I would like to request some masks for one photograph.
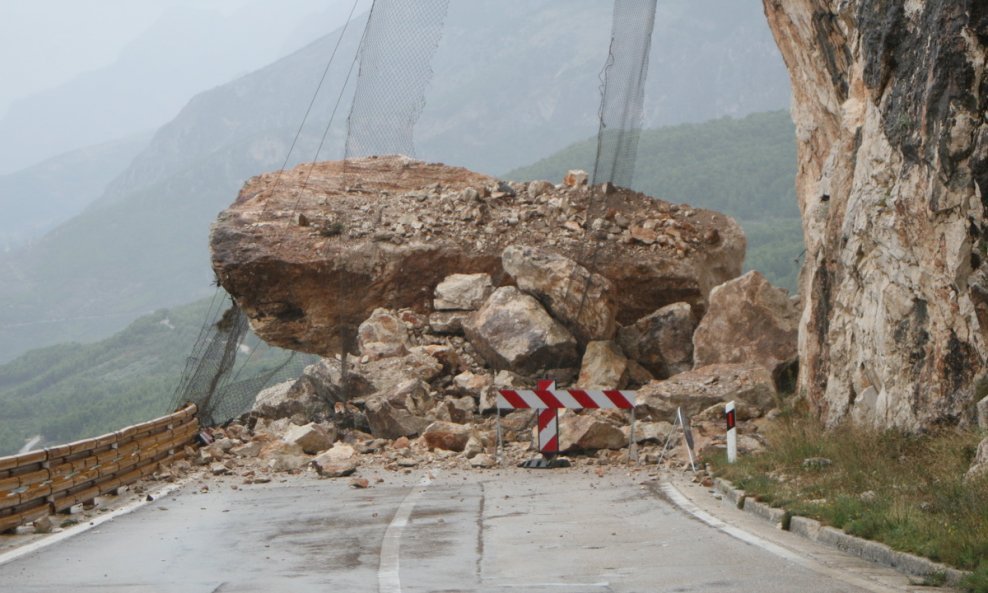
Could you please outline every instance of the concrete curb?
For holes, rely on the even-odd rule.
[[[942,575],[946,585],[955,586],[972,573],[950,567],[919,556],[894,550],[884,544],[850,535],[838,529],[823,525],[818,521],[809,518],[793,515],[784,509],[776,508],[747,497],[745,491],[734,488],[730,482],[721,478],[714,478],[714,487],[724,498],[732,502],[741,510],[768,521],[778,527],[789,531],[806,539],[820,543],[857,557],[883,565],[909,576],[927,578]]]

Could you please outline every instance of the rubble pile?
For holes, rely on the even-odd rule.
[[[723,402],[737,400],[743,451],[759,447],[756,423],[778,405],[777,366],[794,364],[795,334],[777,330],[767,355],[758,327],[790,327],[795,305],[755,274],[739,278],[745,240],[735,221],[717,213],[673,205],[609,185],[588,188],[585,172],[569,172],[564,183],[506,183],[458,169],[395,157],[360,159],[342,177],[333,162],[316,166],[314,184],[279,190],[268,175],[249,181],[237,201],[214,226],[212,241],[216,273],[265,340],[325,356],[298,379],[263,390],[250,414],[214,434],[218,439],[197,451],[197,462],[215,473],[240,472],[248,479],[280,471],[309,472],[322,477],[349,477],[363,465],[399,470],[421,466],[490,467],[497,463],[499,433],[504,463],[516,463],[537,456],[532,410],[497,411],[494,404],[499,388],[532,389],[539,379],[551,379],[561,388],[638,390],[637,422],[632,432],[628,411],[559,411],[560,451],[588,463],[657,462],[666,443],[677,452],[678,434],[670,424],[679,406],[696,419],[693,429],[699,448],[723,446]],[[716,330],[739,313],[748,324],[744,333],[717,347]],[[299,208],[286,213],[288,198]],[[338,338],[349,327],[353,338]]]

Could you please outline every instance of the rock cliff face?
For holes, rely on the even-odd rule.
[[[349,352],[355,352],[357,328],[376,308],[412,308],[422,313],[433,311],[433,291],[450,274],[488,274],[496,287],[513,282],[504,268],[514,266],[520,288],[532,287],[582,339],[610,338],[617,323],[628,324],[670,303],[688,302],[700,316],[711,288],[739,275],[746,241],[737,222],[719,213],[672,204],[613,186],[588,188],[585,174],[572,177],[569,187],[540,182],[510,184],[462,169],[394,156],[348,160],[345,173],[341,162],[329,162],[249,179],[235,203],[220,215],[212,229],[211,248],[216,276],[249,317],[255,332],[271,344],[329,356],[340,351],[341,340]],[[586,298],[574,302],[582,278],[557,257],[544,256],[546,278],[538,278],[537,267],[510,256],[505,264],[501,255],[509,245],[545,249],[592,268],[599,274]],[[613,285],[613,307],[604,311],[598,291]],[[572,287],[564,286],[558,275],[575,274]],[[570,308],[584,311],[577,319],[566,317]]]
[[[919,429],[938,422],[969,422],[982,385],[988,334],[988,234],[985,217],[988,187],[988,78],[985,64],[988,57],[988,5],[982,0],[764,0],[765,12],[789,70],[794,93],[793,114],[799,141],[799,171],[797,184],[807,248],[801,283],[803,306],[800,332],[801,388],[831,424],[850,417],[877,425]]]

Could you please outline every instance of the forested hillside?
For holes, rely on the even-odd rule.
[[[190,352],[210,311],[225,305],[221,300],[205,299],[188,305],[160,311],[140,318],[112,337],[92,344],[69,343],[31,351],[0,367],[0,456],[16,452],[29,439],[38,434],[44,443],[63,443],[104,433],[167,413]],[[272,366],[285,359],[285,352],[262,346],[257,355],[251,357],[243,379]],[[305,359],[301,359],[285,372],[297,373]],[[253,349],[259,342],[252,335],[246,343]],[[241,353],[242,363],[247,360],[246,351]]]
[[[778,111],[751,115],[741,119],[724,118],[700,124],[690,124],[643,131],[636,164],[635,189],[675,203],[686,203],[727,213],[741,222],[748,238],[746,269],[758,269],[774,283],[795,293],[799,266],[797,261],[803,249],[799,212],[795,195],[796,153],[794,127],[787,112]],[[515,180],[549,179],[559,181],[567,169],[578,168],[593,171],[596,140],[590,139],[573,145],[530,166],[512,171],[505,176]]]

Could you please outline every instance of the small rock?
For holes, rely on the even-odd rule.
[[[496,461],[493,456],[486,453],[480,453],[471,458],[469,462],[471,467],[480,468],[490,468],[496,466]]]
[[[36,533],[43,534],[51,533],[54,527],[54,526],[51,520],[47,515],[38,519],[33,522],[33,526]]]
[[[578,187],[587,185],[588,181],[588,173],[583,170],[569,170],[566,174],[563,180],[563,184],[568,187]]]
[[[355,478],[350,481],[350,487],[358,489],[365,489],[369,487],[371,483],[367,479],[363,478]]]
[[[230,471],[228,467],[221,463],[217,462],[210,465],[210,472],[214,475],[227,475]]]
[[[357,467],[356,463],[352,461],[340,461],[334,460],[328,457],[327,452],[313,459],[312,464],[320,476],[324,478],[334,478],[343,477],[351,475],[356,471]]]

